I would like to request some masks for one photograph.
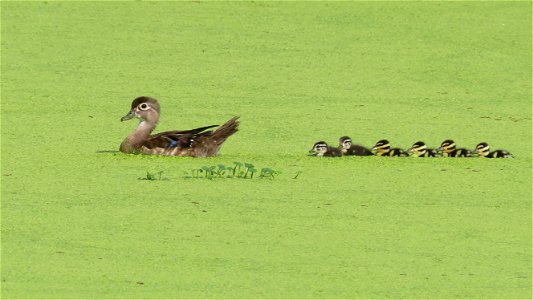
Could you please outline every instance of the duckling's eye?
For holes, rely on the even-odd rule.
[[[150,107],[145,103],[143,103],[139,105],[139,109],[144,110],[146,110]]]

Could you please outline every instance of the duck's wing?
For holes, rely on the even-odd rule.
[[[141,147],[139,152],[146,154],[166,155],[173,156],[183,156],[204,157],[216,155],[224,142],[227,138],[237,132],[239,123],[238,117],[234,117],[218,128],[214,131],[208,130],[219,125],[212,125],[184,131],[170,131],[164,132],[151,136]]]
[[[184,130],[168,131],[159,133],[151,136],[143,145],[144,147],[149,149],[160,148],[189,148],[196,137],[207,136],[212,134],[212,131],[205,131],[208,129],[219,126],[217,125],[211,125],[207,126],[188,130]]]
[[[219,126],[220,125],[209,125],[211,126],[207,126],[193,129],[189,130],[184,130],[168,131],[159,133],[151,136],[152,140],[163,136],[173,137],[171,136],[182,135],[192,135],[196,134],[201,133],[208,129]]]

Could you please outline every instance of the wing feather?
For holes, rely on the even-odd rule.
[[[211,135],[213,131],[204,131],[219,125],[211,125],[209,126],[201,127],[189,130],[178,130],[162,132],[151,136],[143,145],[145,147],[149,149],[160,148],[190,148],[195,139],[199,137]]]

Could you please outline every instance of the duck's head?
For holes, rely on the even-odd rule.
[[[412,153],[416,155],[424,154],[427,150],[427,147],[425,143],[421,141],[417,141],[419,142],[414,143],[412,147],[409,150],[408,148],[408,152]]]
[[[347,136],[344,136],[339,139],[339,147],[343,149],[348,149],[352,146],[352,142],[351,138]]]
[[[490,151],[490,148],[488,143],[484,142],[480,143],[479,143],[473,151],[473,154],[478,155],[484,157],[488,155]]]
[[[378,141],[372,149],[379,153],[386,153],[390,151],[390,144],[388,140],[384,139],[379,141]]]
[[[323,141],[318,141],[320,142],[315,143],[313,147],[309,152],[309,153],[313,155],[320,156],[324,155],[327,151],[328,147],[327,143]]]
[[[436,150],[446,153],[448,153],[453,151],[456,149],[456,145],[454,141],[450,139],[449,139],[442,142],[440,147]]]
[[[160,112],[160,108],[159,104],[157,100],[150,97],[142,96],[134,99],[131,105],[131,109],[128,114],[121,118],[121,121],[129,120],[135,117],[143,121],[147,121],[153,123],[157,123],[159,119]]]

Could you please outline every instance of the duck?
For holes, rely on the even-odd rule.
[[[485,142],[480,142],[473,151],[474,155],[487,158],[513,158],[513,156],[509,151],[505,150],[496,150],[491,152],[489,144]]]
[[[407,152],[412,154],[412,156],[417,157],[434,157],[438,156],[436,150],[434,149],[429,149],[425,143],[421,141],[417,141],[419,142],[414,143],[411,148],[408,149]]]
[[[186,130],[178,130],[161,132],[156,134],[151,134],[159,122],[161,110],[159,102],[155,99],[147,96],[142,96],[134,99],[131,104],[131,109],[126,115],[121,118],[121,121],[125,121],[135,118],[139,119],[140,123],[133,132],[126,137],[120,145],[119,150],[124,153],[174,156],[207,157],[217,155],[221,147],[226,140],[238,131],[239,121],[239,117],[234,117],[229,120],[222,126],[212,125]],[[219,127],[214,130],[211,130],[215,127]]]
[[[323,141],[320,141],[315,143],[313,147],[309,152],[311,156],[324,157],[338,157],[342,156],[342,152],[339,148],[330,147],[327,143]]]
[[[370,156],[374,155],[370,150],[363,146],[355,144],[352,144],[352,140],[349,136],[344,136],[339,139],[339,149],[341,150],[342,154],[346,156],[350,155],[357,156]]]
[[[372,149],[376,151],[376,156],[394,156],[407,157],[408,153],[403,150],[399,148],[391,148],[390,145],[389,141],[385,139],[378,141]]]
[[[469,150],[462,148],[456,148],[456,145],[454,141],[450,139],[447,139],[441,143],[441,146],[436,150],[442,153],[442,156],[447,157],[472,157],[472,152]]]

